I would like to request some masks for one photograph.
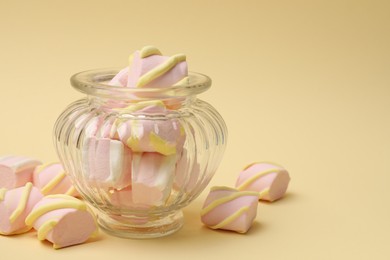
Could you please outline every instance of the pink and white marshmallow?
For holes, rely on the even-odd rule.
[[[176,159],[176,155],[165,156],[157,153],[144,152],[146,153],[135,153],[133,157],[132,193],[132,197],[133,203],[148,206],[162,206],[168,198],[172,189],[175,170]]]
[[[259,192],[259,196],[260,200],[270,201],[271,202],[279,199],[283,197],[288,187],[290,181],[290,177],[288,172],[283,167],[273,163],[263,162],[261,163],[253,163],[245,167],[240,173],[236,183],[236,187],[238,190],[253,191]]]
[[[82,153],[84,165],[84,173],[86,178],[102,187],[121,189],[126,187],[131,184],[131,170],[132,153],[130,149],[120,141],[107,138],[101,138],[89,137],[83,148],[83,153]]]
[[[159,121],[147,120],[129,120],[129,121],[122,123],[118,128],[119,139],[135,152],[157,152],[165,156],[176,154],[181,147],[184,137],[178,121],[174,120]]]
[[[0,188],[0,235],[11,235],[24,233],[30,230],[32,228],[24,223],[27,216],[31,211],[38,201],[39,201],[44,197],[37,188],[33,186],[31,182],[24,185],[26,186],[8,190],[4,188]]]
[[[169,87],[184,81],[187,79],[188,73],[188,68],[185,54],[179,54],[171,56],[163,56],[159,50],[152,46],[145,46],[140,50],[135,51],[129,58],[129,66],[123,69],[111,80],[109,84],[112,85],[133,88],[160,88]]]
[[[62,194],[58,194],[56,195],[48,195],[38,202],[27,217],[25,221],[27,226],[33,226],[37,233],[39,240],[47,240],[53,243],[53,248],[57,249],[83,243],[96,234],[98,230],[95,216],[86,204],[86,203],[71,196]]]
[[[73,196],[78,196],[78,192],[73,185],[70,179],[67,175],[65,171],[60,163],[48,163],[50,164],[45,164],[38,166],[35,170],[33,174],[33,182],[36,187],[40,189],[41,193],[45,195],[56,194],[65,194]]]
[[[150,119],[142,117],[126,120],[118,120],[116,124],[117,125],[116,136],[134,152],[157,152],[166,156],[180,153],[185,141],[185,133],[179,121],[175,119],[156,120],[155,118]],[[120,113],[128,113],[130,112],[134,115],[140,114],[147,115],[166,115],[167,111],[165,105],[162,101],[147,101],[145,102],[141,102],[131,105],[126,108],[120,109]]]
[[[20,156],[5,156],[0,158],[0,188],[12,189],[23,186],[27,183],[32,181],[33,172],[36,167],[42,163],[37,160],[28,157]]]
[[[258,197],[258,193],[250,191],[241,191],[227,187],[221,186],[219,187],[212,187],[210,192],[206,199],[201,212],[201,221],[210,228],[215,229],[221,229],[233,231],[240,233],[246,233],[252,225],[257,215]]]

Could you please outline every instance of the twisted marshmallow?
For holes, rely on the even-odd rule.
[[[139,51],[135,51],[129,58],[129,66],[121,71],[110,81],[109,85],[116,85],[133,88],[155,88],[168,87],[186,82],[188,79],[188,70],[186,60],[186,56],[183,54],[177,54],[170,57],[166,56],[162,56],[161,52],[156,48],[152,46],[145,46]]]
[[[24,233],[30,230],[32,228],[26,225],[25,222],[26,216],[30,213],[32,209],[35,205],[43,196],[37,188],[33,187],[32,183],[28,182],[25,186],[9,190],[2,188],[0,190],[0,234],[5,235],[11,235]]]
[[[251,226],[257,214],[258,198],[258,193],[249,191],[240,191],[233,188],[226,187],[220,186],[222,187],[212,187],[210,192],[203,206],[201,213],[201,221],[207,226],[213,229],[221,229],[235,231],[239,233],[246,233]]]
[[[48,195],[38,202],[27,217],[25,222],[27,226],[32,226],[37,230],[38,240],[47,240],[53,243],[53,248],[57,249],[86,242],[85,241],[89,238],[95,235],[97,231],[97,226],[95,217],[84,202],[71,196],[60,194],[55,195]]]
[[[36,187],[40,189],[41,193],[45,195],[56,194],[64,194],[73,196],[77,196],[78,193],[72,184],[71,180],[66,174],[61,164],[59,163],[49,163],[38,166],[35,170],[33,174],[33,182]]]
[[[185,133],[179,121],[175,119],[154,120],[146,119],[133,119],[129,120],[119,120],[116,122],[117,128],[117,136],[122,142],[132,149],[133,152],[157,152],[166,156],[175,154],[180,152],[185,141]],[[167,115],[167,110],[165,104],[161,101],[146,101],[131,105],[126,108],[119,109],[120,113],[126,113],[156,115]]]
[[[287,189],[290,179],[288,172],[281,166],[277,165],[273,163],[265,163],[253,163],[245,167],[241,173],[240,173],[236,183],[236,188],[239,190],[251,191],[255,191],[259,192],[259,196],[260,200],[273,201],[277,200],[283,197]]]

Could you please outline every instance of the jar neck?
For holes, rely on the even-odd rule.
[[[122,100],[106,98],[88,95],[88,99],[90,104],[95,107],[101,109],[105,111],[117,110],[123,108],[127,108],[133,105],[138,105],[144,102],[156,103],[161,101],[165,106],[169,110],[175,110],[186,107],[190,106],[196,99],[196,95],[182,97],[178,97],[172,98],[172,97],[165,99],[160,99],[138,100]]]

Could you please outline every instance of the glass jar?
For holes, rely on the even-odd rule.
[[[212,106],[205,102],[197,99],[196,95],[208,89],[211,85],[210,77],[197,73],[189,73],[189,81],[183,84],[166,88],[140,88],[134,89],[108,85],[109,81],[118,73],[119,69],[104,69],[82,72],[74,75],[71,79],[72,86],[88,96],[75,102],[66,108],[57,120],[54,129],[55,146],[59,157],[80,195],[96,209],[99,226],[110,234],[121,237],[134,238],[148,238],[168,235],[178,230],[183,225],[183,215],[181,210],[198,196],[211,180],[222,158],[226,144],[227,128],[222,118]]]

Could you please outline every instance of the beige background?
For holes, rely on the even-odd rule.
[[[14,154],[29,155],[47,161],[57,160],[52,143],[52,128],[57,116],[70,103],[84,96],[70,87],[69,78],[72,74],[87,69],[126,65],[128,54],[146,44],[158,46],[165,54],[186,53],[191,70],[205,73],[213,78],[213,88],[199,97],[214,105],[225,119],[229,129],[228,147],[223,161],[210,185],[233,185],[240,169],[251,161],[270,160],[283,164],[291,173],[292,180],[288,194],[284,199],[273,204],[260,203],[257,221],[247,235],[207,230],[200,222],[199,212],[207,191],[185,210],[185,227],[170,237],[152,240],[126,240],[102,235],[97,241],[57,251],[35,239],[35,233],[11,237],[0,237],[0,252],[7,260],[12,254],[27,260],[32,256],[42,259],[82,259],[191,259],[288,259],[389,259],[390,207],[390,84],[390,1],[313,1],[282,0],[276,1],[0,1],[0,58],[1,88],[0,105],[0,154]]]

